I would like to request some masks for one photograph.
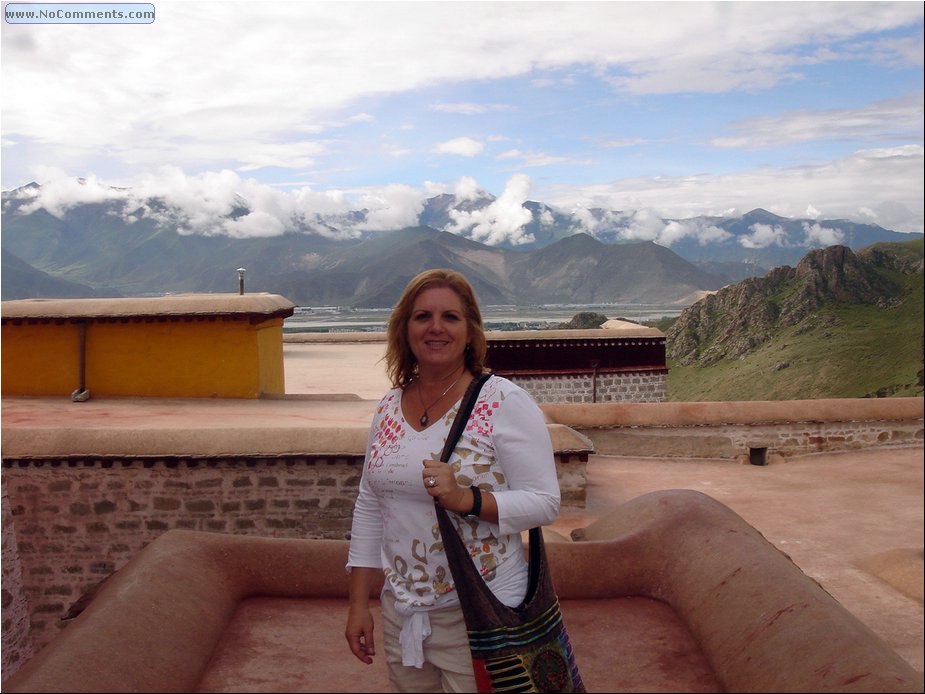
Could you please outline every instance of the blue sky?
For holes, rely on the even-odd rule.
[[[280,234],[294,217],[368,208],[382,230],[414,224],[424,198],[444,192],[466,197],[482,190],[508,200],[508,211],[530,198],[570,211],[593,206],[676,218],[743,213],[758,206],[787,217],[845,218],[902,231],[923,232],[923,3],[919,2],[178,2],[155,2],[156,20],[144,25],[2,25],[2,188],[7,191],[36,179],[45,189],[35,204],[58,213],[77,201],[158,194],[182,209],[192,231],[196,220],[226,213],[243,196],[253,212],[228,232],[243,236]]]

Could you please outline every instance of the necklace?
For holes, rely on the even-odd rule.
[[[429,419],[428,410],[443,398],[462,378],[466,371],[464,368],[459,377],[436,399],[428,405],[424,404],[422,386],[418,387],[419,398],[424,409],[422,416],[419,419],[421,426],[427,426]]]

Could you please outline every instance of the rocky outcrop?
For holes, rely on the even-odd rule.
[[[902,287],[892,280],[888,271],[907,273],[921,271],[921,255],[916,263],[914,258],[881,247],[864,255],[856,254],[844,245],[809,251],[796,267],[782,266],[759,278],[751,278],[726,287],[696,303],[684,311],[666,333],[668,356],[681,365],[709,366],[725,359],[733,359],[746,355],[771,337],[777,329],[798,325],[807,319],[824,320],[817,315],[820,308],[836,303],[862,303],[888,305],[896,300]]]

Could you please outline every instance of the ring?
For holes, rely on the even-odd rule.
[[[435,487],[437,483],[436,479],[434,476],[430,476],[427,480],[427,485],[430,487]]]

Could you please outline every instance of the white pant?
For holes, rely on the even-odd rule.
[[[431,633],[424,641],[424,664],[422,668],[403,665],[399,636],[402,620],[394,608],[395,598],[391,591],[385,591],[381,601],[385,656],[388,664],[390,683],[396,692],[477,692],[467,634],[461,608],[457,606],[429,611]]]

